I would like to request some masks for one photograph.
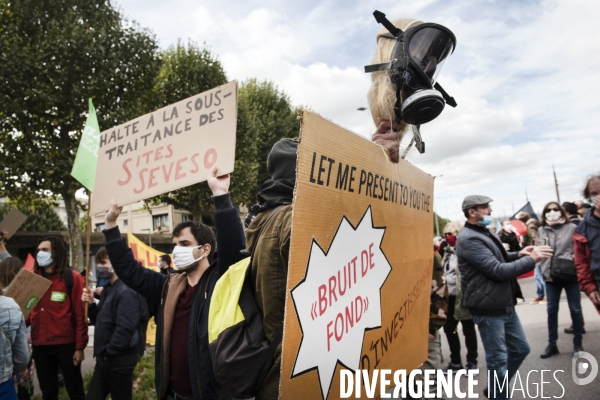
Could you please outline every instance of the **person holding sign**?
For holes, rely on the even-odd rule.
[[[263,316],[263,326],[266,338],[271,342],[282,328],[284,318],[289,249],[291,236],[292,206],[293,193],[296,179],[296,166],[298,141],[293,139],[282,139],[273,146],[267,160],[267,169],[271,178],[264,182],[258,194],[259,203],[251,207],[247,222],[249,226],[246,233],[249,250],[260,235],[261,239],[256,246],[252,261],[252,281],[256,284],[255,300]],[[257,400],[278,399],[281,358],[281,345],[279,345],[274,357],[274,364],[267,375],[256,397]],[[273,217],[269,218],[272,211],[279,206],[284,206]]]
[[[407,154],[400,154],[400,143],[407,132],[412,128],[413,140],[409,146],[416,142],[420,153],[424,152],[424,145],[421,141],[419,128],[421,124],[429,122],[437,117],[441,113],[445,103],[455,106],[454,99],[450,98],[435,81],[447,57],[453,52],[457,40],[450,30],[440,25],[428,23],[409,18],[400,18],[389,22],[383,14],[375,11],[375,18],[385,26],[376,35],[377,45],[373,58],[373,65],[365,67],[365,72],[372,72],[372,84],[368,94],[368,100],[373,120],[377,128],[370,140],[383,147],[390,161],[396,163]],[[439,369],[442,360],[439,329],[446,320],[438,318],[436,313],[431,312],[428,340],[428,357],[421,369]],[[435,299],[439,297],[435,277],[440,275],[439,260],[435,254],[433,268],[434,283],[431,295],[431,310],[438,310]],[[408,61],[404,64],[395,64],[392,56]],[[447,293],[441,297],[447,307]]]
[[[51,281],[52,284],[28,316],[27,321],[31,328],[31,338],[33,346],[33,357],[38,373],[38,378],[44,399],[58,399],[58,366],[63,374],[67,391],[71,400],[83,400],[85,396],[81,371],[81,363],[84,359],[84,350],[88,342],[88,328],[85,318],[84,304],[80,301],[83,292],[84,280],[80,274],[75,272],[69,267],[67,250],[61,237],[53,236],[42,239],[38,244],[34,272]]]
[[[177,225],[173,231],[173,260],[179,271],[167,275],[145,268],[136,261],[131,250],[119,232],[117,220],[122,208],[111,200],[111,206],[105,217],[106,228],[103,232],[106,239],[106,249],[113,268],[123,282],[150,302],[161,305],[157,314],[155,379],[156,391],[159,400],[208,399],[230,399],[214,377],[208,345],[208,312],[215,283],[229,267],[244,257],[239,251],[245,249],[244,233],[237,209],[232,205],[228,191],[230,180],[229,175],[217,177],[217,168],[213,167],[208,178],[208,183],[213,195],[216,236],[208,226],[194,221],[187,221]],[[219,253],[215,253],[216,243],[219,247]]]

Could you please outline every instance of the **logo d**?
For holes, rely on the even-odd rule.
[[[580,385],[586,385],[590,383],[595,379],[598,374],[598,363],[596,359],[590,354],[586,352],[581,351],[573,355],[572,362],[572,377],[575,384]],[[578,374],[582,375],[586,373],[591,366],[590,374],[586,377],[582,378],[578,377]],[[579,360],[585,360],[588,362],[580,362],[578,366],[577,361]]]

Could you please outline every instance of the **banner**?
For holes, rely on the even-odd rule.
[[[153,270],[159,272],[160,270],[158,263],[160,260],[160,256],[164,255],[165,253],[156,250],[148,246],[132,234],[127,232],[127,240],[128,244],[132,251],[135,259],[141,263],[145,267]]]
[[[100,133],[99,125],[94,107],[91,98],[89,100],[89,113],[83,130],[71,173],[72,176],[91,192],[94,192],[94,186],[98,156]]]
[[[340,399],[340,370],[366,370],[371,377],[374,369],[411,370],[418,367],[427,359],[430,294],[432,285],[433,245],[433,178],[402,159],[397,165],[388,161],[381,147],[306,110],[302,118],[301,142],[299,146],[285,311],[280,392],[280,399]]]
[[[237,117],[237,82],[233,81],[226,84],[160,109],[108,130],[101,133],[95,184],[94,199],[91,208],[92,215],[105,211],[110,207],[110,200],[114,199],[119,206],[129,204],[191,185],[206,180],[213,166],[217,166],[220,174],[232,173],[234,167]]]

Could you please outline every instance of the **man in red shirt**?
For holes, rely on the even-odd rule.
[[[27,324],[31,326],[31,338],[33,346],[33,356],[44,400],[58,400],[58,366],[62,370],[67,391],[71,400],[83,400],[85,397],[80,367],[84,357],[84,350],[89,340],[84,308],[81,298],[84,285],[83,277],[69,268],[67,250],[61,237],[47,237],[38,242],[34,271],[51,281],[51,286],[28,316]]]

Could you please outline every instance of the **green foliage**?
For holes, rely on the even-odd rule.
[[[133,400],[140,400],[155,399],[156,397],[155,382],[155,352],[149,352],[143,357],[139,361],[134,371],[133,380]]]
[[[438,214],[434,212],[434,235],[438,235],[437,229],[439,226],[439,235],[442,236],[443,230],[446,225],[450,222],[450,220],[442,217],[438,215]]]
[[[154,108],[159,108],[171,104],[226,83],[227,79],[222,66],[215,56],[206,48],[199,48],[195,43],[190,42],[185,46],[178,42],[176,46],[171,46],[161,54],[162,65],[154,84],[153,94]],[[149,199],[147,203],[153,204],[164,203],[170,204],[179,209],[189,210],[193,215],[195,220],[210,218],[212,207],[210,198],[211,193],[206,182],[197,184]]]
[[[16,206],[20,211],[28,217],[24,224],[21,226],[20,231],[34,231],[38,232],[57,231],[65,231],[66,227],[62,221],[52,208],[51,204],[35,207],[29,206]],[[0,221],[4,218],[13,207],[13,205],[9,203],[0,204]]]
[[[266,165],[268,155],[274,143],[283,138],[291,138],[299,136],[300,123],[297,117],[300,115],[301,110],[292,106],[288,97],[284,92],[279,90],[272,82],[267,81],[259,82],[254,79],[250,79],[241,85],[239,93],[237,148],[236,153],[236,170],[232,176],[234,184],[233,190],[242,192],[235,203],[249,205],[256,203],[256,195],[261,186],[269,177]],[[236,178],[241,171],[246,171],[247,177],[245,181]],[[239,153],[247,152],[243,155]]]
[[[0,197],[6,196],[19,201],[33,201],[38,198],[53,194],[62,196],[68,213],[70,246],[75,250],[81,247],[78,220],[78,203],[75,199],[75,192],[82,186],[69,175],[88,110],[88,98],[92,98],[96,107],[101,129],[123,122],[150,110],[149,95],[160,63],[155,37],[146,30],[123,19],[109,1],[59,0],[0,0],[0,118],[0,155],[3,167],[0,171]],[[82,255],[80,251],[74,253],[73,264],[82,264]]]
[[[259,82],[252,79],[240,86],[238,96],[238,109],[235,164],[232,176],[231,195],[233,203],[251,205],[256,202],[256,195],[261,184],[269,177],[266,168],[266,158],[273,144],[281,138],[298,136],[299,123],[295,115],[299,112],[291,106],[288,97],[270,82]],[[171,47],[162,54],[162,66],[157,78],[154,89],[156,108],[171,104],[225,83],[227,79],[219,61],[206,47],[200,48],[191,41],[186,47],[180,43]],[[195,219],[210,223],[212,215],[211,193],[206,181],[147,200],[151,204],[166,203],[191,212]]]
[[[62,194],[78,189],[82,186],[69,175],[87,113],[88,98],[92,97],[98,112],[100,126],[105,128],[127,121],[149,107],[139,100],[145,98],[152,85],[159,63],[155,38],[146,31],[128,23],[113,9],[109,1],[92,2],[72,0],[26,1],[2,0],[0,16],[0,83],[0,143],[4,169],[0,173],[0,193],[39,196],[47,191]]]
[[[87,215],[83,215],[79,220],[79,228],[81,232],[86,232],[87,230]]]

